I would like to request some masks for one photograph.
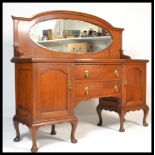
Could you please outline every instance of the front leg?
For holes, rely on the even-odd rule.
[[[16,119],[15,121],[15,115],[13,118],[13,122],[16,133],[16,137],[14,139],[15,143],[16,142],[20,141],[20,136],[19,127],[19,123]]]
[[[71,121],[72,130],[71,131],[71,142],[73,143],[77,143],[77,140],[75,138],[75,131],[77,127],[77,123],[78,121],[79,120],[75,119]]]
[[[124,110],[122,110],[118,112],[120,119],[120,127],[119,131],[122,132],[124,132],[125,131],[124,126],[125,114]]]
[[[143,121],[143,126],[146,126],[144,127],[148,126],[147,121],[146,123],[146,118],[148,114],[149,110],[149,106],[148,108],[147,104],[143,110],[144,114]]]
[[[37,152],[38,150],[37,144],[36,141],[36,136],[38,128],[39,127],[35,127],[33,126],[29,129],[31,130],[32,140],[32,145],[31,152]]]

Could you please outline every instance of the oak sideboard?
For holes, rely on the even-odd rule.
[[[102,126],[102,118],[101,113],[102,109],[117,112],[120,118],[120,132],[126,131],[125,130],[123,125],[125,120],[125,114],[130,111],[140,110],[144,110],[143,125],[147,126],[146,118],[149,110],[149,108],[146,103],[146,64],[149,60],[132,59],[128,56],[123,54],[122,43],[122,33],[124,29],[115,27],[106,21],[98,17],[88,14],[79,12],[59,10],[61,11],[51,11],[40,13],[30,18],[12,16],[14,33],[14,56],[11,61],[15,64],[15,76],[16,98],[16,112],[13,118],[13,121],[16,132],[15,142],[20,141],[19,123],[26,125],[30,129],[32,136],[32,145],[31,152],[37,152],[38,150],[36,139],[38,128],[45,125],[51,125],[51,133],[52,135],[56,134],[55,128],[55,124],[67,122],[70,122],[72,127],[71,132],[71,142],[76,143],[75,133],[78,120],[74,113],[77,104],[84,100],[88,100],[92,98],[99,98],[99,103],[96,108],[99,119],[98,126]]]

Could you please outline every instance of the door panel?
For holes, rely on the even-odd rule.
[[[145,73],[144,75],[145,70],[145,66],[142,64],[135,64],[133,65],[127,65],[126,68],[126,78],[127,82],[126,91],[126,103],[128,106],[131,105],[135,105],[144,104],[145,95],[144,91],[145,93]]]
[[[127,93],[127,100],[128,102],[134,100],[141,100],[142,98],[142,71],[140,69],[136,68],[132,68],[127,71],[127,76],[128,74],[127,79],[128,83],[127,92],[129,92],[131,93]],[[130,76],[131,75],[133,76]]]
[[[69,114],[71,109],[70,102],[71,93],[68,89],[67,85],[70,78],[70,70],[69,65],[60,65],[44,64],[40,64],[39,67],[39,94],[38,98],[39,98],[40,111],[40,115],[42,119],[50,118],[55,116],[55,117],[67,115]]]
[[[16,103],[17,105],[16,110],[16,114],[20,116],[25,117],[27,118],[31,116],[31,112],[32,98],[32,91],[31,93],[32,87],[31,88],[32,84],[32,69],[31,64],[27,64],[23,63],[24,64],[16,64]]]

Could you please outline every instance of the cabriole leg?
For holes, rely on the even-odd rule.
[[[118,114],[119,114],[120,120],[120,127],[119,131],[122,132],[123,132],[125,131],[124,127],[124,123],[125,113],[122,109]]]
[[[32,140],[32,145],[31,152],[37,152],[38,150],[37,144],[36,141],[36,136],[38,129],[38,127],[31,127],[30,130],[31,130]]]
[[[77,140],[75,138],[75,131],[77,127],[77,124],[78,120],[76,119],[72,121],[71,122],[71,127],[72,125],[71,134],[71,142],[73,143],[77,143]]]
[[[55,125],[56,124],[52,125],[51,130],[51,135],[55,135],[56,133],[55,129]]]
[[[96,109],[98,117],[99,117],[99,123],[98,121],[97,126],[102,126],[102,115],[101,114],[102,110],[99,105],[98,105]]]
[[[146,122],[146,118],[148,114],[149,110],[149,106],[148,108],[147,104],[143,110],[144,114],[143,121],[143,126],[146,126],[144,127],[148,126],[148,123]]]
[[[13,117],[13,122],[16,133],[16,137],[14,139],[15,143],[16,142],[20,141],[20,136],[19,127],[19,123],[16,119],[15,121],[15,117]]]

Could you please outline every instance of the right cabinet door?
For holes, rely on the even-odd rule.
[[[144,63],[132,63],[134,64],[129,64],[123,65],[124,75],[123,81],[123,85],[122,94],[124,94],[125,100],[126,107],[127,106],[133,106],[145,104],[146,85],[146,64]]]

